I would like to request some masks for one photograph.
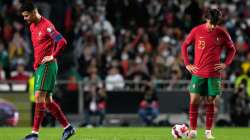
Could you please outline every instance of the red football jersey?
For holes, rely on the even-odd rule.
[[[42,60],[45,56],[49,56],[54,55],[56,47],[56,41],[62,39],[64,39],[65,40],[55,28],[53,24],[47,19],[45,17],[41,17],[41,19],[37,24],[33,23],[30,25],[31,37],[34,49],[34,69],[37,69]]]
[[[232,61],[236,51],[232,40],[228,33],[218,26],[216,26],[214,30],[210,31],[208,29],[206,24],[202,24],[192,29],[190,33],[187,37],[182,46],[182,53],[184,60],[185,65],[191,64],[190,63],[190,61],[188,57],[188,52],[187,50],[188,46],[194,43],[194,65],[198,68],[197,72],[193,73],[193,74],[204,78],[215,77],[220,77],[220,72],[215,70],[215,64],[217,64],[221,63],[220,58],[223,47],[226,47],[227,55],[226,59],[224,63],[228,66]]]

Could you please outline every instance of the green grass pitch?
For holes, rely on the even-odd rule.
[[[171,128],[158,128],[132,127],[122,128],[118,127],[108,128],[103,127],[105,128],[78,128],[77,131],[76,135],[75,135],[69,140],[169,140],[174,139],[171,135]],[[215,136],[217,140],[250,140],[250,128],[215,128],[214,131],[214,136]],[[31,128],[0,128],[0,140],[20,140],[24,137],[23,136],[29,133]],[[63,130],[59,128],[42,128],[40,133],[39,140],[59,140]],[[198,136],[196,140],[205,140],[204,135],[204,129],[199,129],[198,132]]]

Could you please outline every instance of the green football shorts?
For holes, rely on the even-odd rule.
[[[189,84],[188,88],[190,93],[200,94],[202,96],[215,96],[220,94],[221,90],[221,79],[219,78],[203,78],[198,76],[192,75],[191,83]]]
[[[35,73],[35,91],[39,90],[40,91],[44,91],[50,94],[52,94],[53,90],[54,90],[56,78],[58,69],[57,63],[56,61],[52,61],[44,64],[39,65],[39,66]]]

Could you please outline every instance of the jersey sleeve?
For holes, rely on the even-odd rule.
[[[224,31],[224,46],[226,47],[227,51],[227,56],[225,62],[226,65],[230,65],[235,55],[236,51],[234,44],[230,36],[227,32]]]
[[[194,42],[195,38],[195,30],[196,32],[195,27],[194,30],[193,28],[187,37],[182,45],[181,49],[182,47],[182,55],[184,60],[184,64],[186,65],[190,64],[190,61],[188,55],[188,46],[192,44]]]
[[[54,51],[53,52],[52,56],[56,58],[58,56],[59,56],[66,47],[67,46],[67,42],[63,36],[58,32],[52,24],[46,27],[46,31],[50,38],[56,42],[56,47]]]
[[[46,34],[52,39],[56,42],[58,42],[62,39],[64,39],[62,35],[57,31],[53,25],[49,25],[47,26],[46,27]]]

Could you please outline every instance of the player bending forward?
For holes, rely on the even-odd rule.
[[[190,98],[189,112],[190,126],[191,129],[189,134],[189,138],[195,138],[197,135],[197,125],[198,107],[201,97],[204,97],[206,105],[206,124],[205,137],[208,139],[215,139],[212,135],[212,127],[214,119],[214,110],[215,100],[216,96],[220,94],[221,90],[221,78],[220,80],[221,71],[225,69],[232,61],[236,51],[232,40],[227,32],[217,25],[221,17],[221,12],[216,9],[209,9],[205,16],[206,23],[194,27],[186,39],[182,46],[182,53],[187,70],[192,74],[191,82],[189,86]],[[194,44],[194,62],[192,65],[190,62],[187,49],[189,45]],[[227,56],[224,63],[220,62],[220,58],[223,48],[224,46],[227,52]]]
[[[64,127],[64,131],[62,136],[62,140],[66,140],[74,134],[75,134],[75,130],[68,121],[58,105],[58,104],[53,101],[52,96],[56,78],[58,68],[56,58],[62,51],[66,47],[67,43],[63,36],[56,30],[54,26],[49,20],[44,17],[40,15],[36,7],[31,3],[24,3],[21,8],[21,13],[25,21],[29,24],[31,33],[31,37],[34,49],[34,58],[35,80],[35,100],[36,104],[35,108],[35,112],[33,128],[31,134],[27,135],[23,140],[38,140],[39,127],[44,117],[44,113],[47,108],[52,114],[60,123]]]

